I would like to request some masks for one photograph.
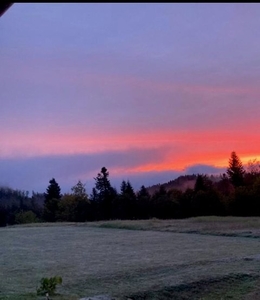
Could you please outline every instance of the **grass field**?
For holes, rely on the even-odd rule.
[[[74,224],[38,224],[0,228],[0,299],[19,300],[45,299],[36,295],[36,288],[41,278],[57,275],[63,277],[63,285],[57,289],[58,295],[52,299],[77,300],[82,297],[106,294],[117,299],[205,299],[260,299],[258,287],[260,282],[260,218],[205,217],[180,220],[114,221]]]

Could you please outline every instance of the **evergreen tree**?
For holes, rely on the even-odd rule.
[[[125,194],[127,194],[130,198],[134,200],[136,199],[136,195],[132,186],[130,182],[129,183],[129,179],[126,184]]]
[[[59,199],[61,198],[61,194],[60,192],[61,190],[58,184],[54,178],[53,178],[48,182],[50,183],[46,191],[45,195],[45,199],[48,200],[55,198],[55,199]]]
[[[224,196],[228,196],[232,193],[234,192],[234,187],[230,181],[228,177],[224,172],[220,177],[220,179],[219,181],[215,183],[216,189]]]
[[[245,171],[241,161],[237,155],[236,152],[233,151],[229,160],[229,166],[227,169],[227,174],[231,182],[235,187],[243,185],[244,181],[244,177]]]
[[[169,218],[169,214],[171,213],[169,209],[169,205],[170,197],[169,197],[164,185],[160,185],[160,186],[159,190],[155,192],[151,199],[153,206],[152,216],[158,218]]]
[[[89,213],[90,211],[89,217],[88,215],[89,220],[96,220],[100,219],[99,215],[99,207],[98,194],[96,188],[92,188],[92,193],[90,195],[90,206]]]
[[[120,187],[121,195],[125,194],[127,188],[127,184],[125,180],[123,180]]]
[[[199,174],[197,177],[194,188],[195,193],[196,192],[201,191],[205,191],[211,188],[212,186],[212,181],[206,176],[208,175],[203,175]]]
[[[142,185],[138,193],[137,194],[137,214],[138,218],[145,219],[150,218],[151,216],[151,197],[144,185]]]
[[[111,189],[111,185],[108,176],[109,178],[109,173],[105,167],[102,167],[101,170],[100,174],[99,172],[96,178],[94,178],[96,182],[95,184],[95,188],[100,199],[100,200],[104,200],[105,197],[110,193]]]
[[[144,185],[142,185],[138,193],[137,192],[137,196],[138,200],[144,199],[145,198],[149,200],[150,200],[151,196],[150,198],[150,195]]]
[[[0,207],[0,227],[8,225],[7,224],[8,212],[6,208],[1,206]]]
[[[52,178],[49,182],[50,184],[47,189],[45,194],[44,209],[44,219],[47,221],[52,222],[56,221],[56,219],[58,211],[58,206],[61,197],[60,188],[58,184],[54,178]]]
[[[90,200],[96,202],[98,201],[98,196],[96,188],[92,188],[92,194],[90,194]]]
[[[119,198],[118,198],[120,203],[116,203],[118,207],[119,205],[120,215],[119,217],[125,219],[132,219],[136,217],[136,196],[133,188],[129,180],[126,183],[123,179],[121,186],[121,193]]]
[[[200,190],[205,190],[205,187],[203,175],[200,175],[200,173],[197,177],[194,188],[194,191],[197,192]]]
[[[100,172],[95,179],[95,190],[93,188],[93,192],[95,191],[95,197],[96,197],[99,204],[100,210],[100,218],[109,219],[111,218],[112,214],[112,202],[114,198],[115,198],[117,194],[115,189],[111,186],[109,179],[109,173],[105,167],[102,167]]]

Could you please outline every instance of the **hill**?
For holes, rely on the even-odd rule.
[[[166,183],[158,184],[151,186],[147,187],[147,191],[152,195],[157,191],[158,191],[161,186],[162,186],[168,191],[172,189],[176,189],[182,191],[184,191],[188,189],[188,188],[193,189],[198,175],[192,174],[194,175],[184,175],[180,176],[177,178]],[[220,177],[211,175],[210,177],[209,175],[209,179],[214,182],[218,182],[220,179]]]

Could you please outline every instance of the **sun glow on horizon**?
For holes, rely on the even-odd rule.
[[[40,134],[32,132],[25,134],[16,133],[11,140],[7,138],[3,140],[2,147],[0,154],[0,158],[23,158],[53,156],[61,157],[63,156],[90,155],[94,155],[110,153],[124,153],[126,157],[135,151],[137,156],[139,151],[143,153],[151,151],[154,151],[154,155],[150,152],[148,161],[141,161],[125,168],[123,172],[136,173],[174,171],[182,172],[190,166],[199,165],[207,165],[218,168],[226,168],[232,151],[235,151],[245,165],[251,160],[255,159],[260,160],[260,155],[258,149],[260,149],[260,145],[255,142],[251,145],[252,140],[256,141],[260,140],[258,134],[236,132],[238,133],[230,132],[203,130],[205,131],[187,131],[189,130],[163,131],[159,130],[151,132],[147,132],[143,130],[134,133],[128,132],[121,132],[119,129],[118,132],[113,132],[109,135],[100,132],[57,132],[51,133],[47,131]],[[8,136],[8,132],[4,135]]]

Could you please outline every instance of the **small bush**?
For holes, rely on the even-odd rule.
[[[55,277],[46,278],[42,278],[40,282],[41,284],[41,285],[37,290],[37,295],[45,295],[47,292],[49,295],[53,295],[55,293],[56,287],[58,284],[62,284],[62,278],[58,276],[53,276]]]
[[[15,223],[17,224],[21,224],[34,223],[38,222],[38,219],[35,213],[30,210],[28,211],[21,211],[15,214]]]

